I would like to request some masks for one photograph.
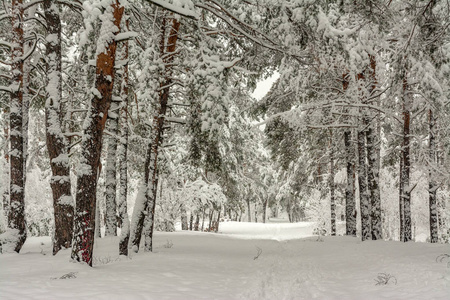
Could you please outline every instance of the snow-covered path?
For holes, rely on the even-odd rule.
[[[227,222],[220,224],[224,234],[191,232],[157,233],[155,239],[155,252],[134,254],[131,259],[117,259],[117,240],[113,238],[101,239],[95,251],[97,267],[91,268],[68,262],[69,251],[65,251],[54,257],[50,255],[50,238],[31,238],[20,255],[12,254],[0,255],[0,299],[207,299],[450,299],[450,271],[445,262],[439,263],[434,260],[439,254],[450,253],[449,245],[434,245],[422,243],[408,243],[373,241],[361,243],[357,238],[341,237],[326,237],[320,240],[315,237],[298,238],[311,233],[307,230],[312,224],[256,224]],[[379,273],[388,273],[396,277],[386,285],[376,285],[375,279]],[[60,279],[63,275],[72,273],[75,278]],[[298,239],[288,239],[296,230]],[[263,249],[261,254],[256,260],[257,248]]]

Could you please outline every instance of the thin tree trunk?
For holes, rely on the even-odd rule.
[[[345,190],[345,197],[346,201],[345,206],[346,228],[346,235],[356,236],[357,232],[356,223],[356,214],[355,185],[355,148],[352,142],[352,133],[351,129],[346,129],[344,132],[344,142],[346,157],[346,166],[347,182]],[[348,74],[343,74],[343,89],[344,93],[348,90],[349,82]]]
[[[367,175],[368,185],[368,190],[370,194],[371,214],[371,235],[373,240],[382,239],[382,228],[381,205],[379,182],[379,167],[376,150],[379,140],[379,136],[376,135],[378,131],[376,129],[376,122],[372,122],[367,115],[364,122],[367,127],[366,135],[367,143],[367,151],[368,171]],[[373,96],[376,91],[377,84],[376,73],[376,61],[374,55],[369,55],[371,70],[369,96]]]
[[[137,253],[139,249],[144,223],[146,217],[146,213],[148,205],[147,196],[148,183],[150,174],[150,170],[151,152],[152,148],[149,142],[147,149],[146,157],[144,165],[144,185],[143,183],[144,190],[143,192],[145,196],[136,200],[137,201],[144,201],[134,206],[132,223],[130,227],[130,247],[133,251]]]
[[[219,229],[220,220],[221,212],[221,208],[219,205],[217,220],[215,228],[215,233],[217,233]]]
[[[331,235],[334,236],[336,235],[336,213],[335,192],[335,188],[334,179],[335,175],[334,158],[333,135],[333,132],[331,128],[330,131],[330,153],[329,151],[330,159],[330,177],[329,181],[330,189],[330,199],[331,221]]]
[[[248,222],[251,222],[251,210],[250,201],[251,200],[247,199],[247,206],[248,218]]]
[[[12,85],[16,89],[10,93],[10,205],[8,221],[8,228],[14,231],[14,240],[11,245],[14,251],[19,252],[25,242],[27,233],[26,230],[25,211],[24,206],[25,202],[24,163],[24,158],[23,147],[24,143],[23,136],[23,112],[22,108],[23,102],[23,90],[24,76],[23,71],[24,39],[23,22],[24,16],[22,0],[13,0],[11,4],[11,11],[12,31],[13,35],[12,42],[13,48],[11,49],[12,57]]]
[[[107,42],[100,39],[97,46],[96,73],[95,88],[92,92],[93,96],[91,102],[83,127],[84,127],[81,148],[82,150],[80,163],[77,176],[76,211],[74,225],[74,237],[72,253],[72,259],[84,262],[92,267],[92,257],[94,240],[97,180],[99,170],[103,131],[112,97],[112,92],[114,81],[114,75],[115,57],[117,42],[113,39]],[[105,18],[113,23],[103,22],[100,35],[116,34],[120,29],[120,24],[124,9],[120,4],[118,0],[110,0],[111,6],[107,7],[104,13]],[[116,28],[117,31],[112,32],[112,28]]]
[[[147,192],[149,204],[148,209],[149,223],[145,225],[145,251],[152,251],[152,244],[154,227],[157,189],[159,177],[158,160],[160,149],[163,141],[165,118],[170,91],[170,87],[172,83],[172,66],[175,56],[174,54],[176,50],[179,30],[181,24],[178,20],[174,18],[170,20],[171,23],[166,45],[166,34],[165,30],[166,20],[164,17],[161,28],[160,53],[164,63],[165,72],[163,81],[160,86],[161,90],[159,93],[159,106],[157,115],[154,115],[152,127],[152,154],[150,167],[151,173],[151,178],[149,188]]]
[[[9,224],[8,217],[9,219],[9,209],[10,195],[9,190],[10,186],[9,184],[10,178],[9,145],[9,125],[7,124],[9,117],[8,113],[5,107],[3,116],[4,125],[3,123],[4,131],[4,138],[5,142],[4,147],[4,156],[5,162],[4,175],[3,173],[4,178],[3,183],[4,181],[4,188],[2,196],[3,212],[5,216],[6,223]]]
[[[351,130],[346,130],[344,133],[344,141],[346,152],[346,164],[347,182],[345,190],[345,196],[346,202],[345,206],[346,212],[346,235],[356,236],[357,232],[356,227],[356,213],[355,188],[355,151],[354,146],[352,142],[352,134]]]
[[[201,231],[204,231],[205,214],[205,207],[203,207],[202,210],[202,220]]]
[[[182,230],[188,230],[188,225],[187,214],[186,209],[184,204],[182,204],[181,209],[181,220]]]
[[[263,223],[266,223],[266,218],[267,208],[268,200],[268,196],[267,196],[263,203]]]
[[[435,175],[434,168],[436,168],[436,153],[435,130],[435,120],[432,109],[429,109],[429,200],[430,238],[430,243],[438,243],[438,228],[437,197],[437,192],[438,186],[435,179]]]
[[[199,231],[200,220],[200,216],[198,210],[196,213],[196,217],[194,227],[194,231]]]
[[[74,213],[73,200],[71,192],[70,169],[68,150],[68,142],[62,131],[62,121],[63,113],[61,108],[62,92],[62,79],[61,66],[62,62],[61,49],[61,22],[56,1],[52,0],[44,0],[44,10],[47,26],[48,41],[46,45],[47,69],[47,85],[46,90],[47,94],[46,107],[45,111],[46,115],[46,139],[52,173],[51,186],[53,198],[54,217],[55,223],[53,239],[53,256],[61,249],[71,247],[73,235],[73,217]]]
[[[403,130],[402,153],[402,166],[400,170],[400,199],[403,217],[400,227],[400,240],[404,242],[412,240],[411,215],[411,204],[410,200],[411,196],[410,185],[410,110],[409,108],[410,104],[409,95],[410,91],[406,76],[404,74],[403,85]]]
[[[121,228],[121,232],[119,246],[119,255],[128,255],[128,246],[130,235],[130,221],[128,215],[127,203],[128,185],[128,107],[129,92],[128,88],[129,82],[128,62],[129,52],[129,41],[123,42],[121,59],[127,62],[123,65],[123,76],[121,92],[121,101],[122,99],[120,110],[120,141],[117,155],[120,163],[119,172],[119,195],[117,203],[118,207],[118,213],[119,217],[118,224]],[[129,21],[130,20],[126,19],[125,24],[128,29]]]
[[[367,176],[365,142],[365,134],[363,130],[359,130],[358,133],[358,156],[359,160],[358,169],[358,180],[360,203],[361,225],[361,236],[363,241],[371,239],[371,233],[370,210],[370,205],[367,192]]]
[[[193,229],[193,225],[194,217],[192,212],[191,211],[189,222],[189,230],[192,231]]]

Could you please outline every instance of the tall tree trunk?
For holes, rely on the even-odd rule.
[[[119,106],[123,100],[121,96],[121,92],[123,84],[123,67],[117,65],[115,73],[115,80],[113,88],[113,94],[110,108],[108,112],[107,123],[107,128],[110,135],[107,139],[107,156],[105,172],[106,174],[106,181],[105,198],[106,208],[105,213],[106,217],[105,228],[105,236],[117,236],[117,204],[116,200],[117,180],[116,172],[117,168],[116,164],[117,158],[117,143],[119,111]],[[123,45],[117,45],[116,61],[122,62],[122,51]]]
[[[8,110],[4,107],[3,114],[3,119],[4,123],[3,126],[4,134],[4,138],[5,142],[3,152],[4,150],[4,158],[5,166],[3,176],[4,176],[3,185],[2,203],[3,207],[3,212],[5,216],[6,223],[9,224],[8,217],[9,219],[9,209],[10,195],[9,191],[10,185],[9,186],[10,177],[9,154],[9,127],[7,119],[9,119],[9,115]]]
[[[122,99],[120,111],[120,141],[118,153],[117,153],[120,164],[119,171],[119,195],[117,203],[118,205],[118,210],[119,220],[118,224],[121,229],[121,232],[119,246],[119,255],[128,255],[128,246],[130,235],[130,223],[128,215],[127,206],[128,182],[128,169],[127,165],[128,159],[127,160],[128,152],[128,101],[129,93],[128,86],[129,82],[128,63],[125,63],[123,70],[123,77],[121,93],[121,99]],[[121,60],[127,61],[129,56],[129,45],[127,40],[123,44]],[[128,18],[126,21],[126,25],[128,28]]]
[[[120,24],[124,9],[120,4],[118,0],[109,0],[110,5],[105,10],[103,17],[110,22],[103,21],[100,32],[100,37],[97,47],[96,72],[95,87],[92,91],[93,96],[91,101],[83,127],[83,134],[81,148],[82,150],[80,163],[77,176],[76,211],[74,225],[74,237],[72,253],[72,259],[85,262],[92,267],[92,258],[94,239],[96,202],[97,178],[98,171],[102,146],[102,137],[105,124],[112,97],[112,92],[114,81],[114,73],[116,46],[116,42],[113,38],[105,41],[104,38],[111,35],[115,36],[120,29]]]
[[[45,110],[46,120],[46,140],[52,174],[51,185],[53,200],[55,227],[54,225],[53,244],[53,256],[62,248],[70,248],[73,236],[73,217],[74,211],[72,194],[71,193],[70,168],[68,150],[68,143],[62,131],[62,121],[63,113],[61,107],[62,94],[61,51],[61,23],[56,2],[53,0],[44,0],[44,13],[47,25],[47,35],[48,35],[46,47],[47,66],[47,85],[46,89],[47,97]]]
[[[356,213],[355,190],[355,151],[354,146],[352,142],[352,134],[351,130],[346,130],[344,133],[344,143],[346,150],[346,164],[347,182],[345,190],[345,196],[346,202],[345,206],[346,212],[346,235],[355,236],[357,232],[356,227]]]
[[[376,122],[374,122],[366,115],[364,124],[367,128],[366,132],[367,146],[367,153],[368,171],[367,175],[368,185],[368,189],[370,196],[370,202],[371,208],[370,212],[371,218],[371,235],[373,240],[382,239],[382,228],[381,205],[379,182],[379,167],[377,156],[377,145],[379,142],[379,137],[377,134]],[[370,73],[370,79],[369,96],[372,98],[377,91],[376,62],[374,55],[369,55],[371,72]]]
[[[357,232],[356,227],[356,212],[355,189],[355,148],[352,142],[352,133],[351,129],[346,129],[344,132],[344,142],[346,157],[346,166],[347,182],[345,190],[345,197],[346,201],[345,205],[346,215],[346,235],[356,236]],[[348,74],[343,74],[343,88],[344,94],[347,90],[349,85]]]
[[[330,150],[329,154],[330,160],[330,176],[329,180],[330,190],[330,196],[331,226],[331,235],[334,236],[336,235],[336,215],[335,186],[334,182],[335,172],[334,152],[333,139],[333,132],[331,128],[330,130]]]
[[[368,184],[367,178],[368,174],[366,159],[367,159],[366,150],[366,146],[367,116],[365,111],[362,109],[360,110],[361,116],[361,123],[357,133],[358,145],[358,181],[360,200],[361,224],[361,233],[362,241],[371,239],[371,222],[370,218],[371,210],[371,205],[369,197]],[[362,72],[357,75],[358,90],[363,104],[365,104],[366,95],[363,88],[365,76]]]
[[[360,204],[361,226],[361,237],[363,241],[371,239],[371,233],[370,210],[370,205],[368,197],[367,186],[367,175],[365,143],[365,135],[364,130],[358,130],[358,156],[359,160],[358,167],[358,180],[359,192]]]
[[[412,239],[411,210],[411,204],[410,200],[411,196],[410,185],[410,98],[410,89],[407,81],[406,74],[404,74],[403,83],[403,109],[402,113],[403,117],[403,132],[402,137],[403,137],[401,154],[402,152],[402,163],[400,169],[400,207],[402,216],[400,227],[400,240],[404,242],[410,241]]]
[[[163,141],[165,118],[169,96],[170,88],[172,84],[172,72],[173,66],[172,66],[175,56],[180,25],[180,21],[174,18],[169,20],[170,25],[169,34],[166,39],[166,33],[165,28],[167,20],[164,17],[161,28],[160,53],[164,63],[164,78],[160,85],[159,100],[159,106],[157,114],[153,117],[152,132],[151,130],[152,138],[151,139],[152,143],[151,160],[150,164],[151,176],[149,183],[149,187],[147,190],[148,202],[147,213],[150,221],[145,226],[145,251],[152,251],[153,232],[154,228],[156,200],[158,182],[159,178],[158,161],[160,149]]]
[[[13,35],[12,40],[12,62],[11,69],[13,70],[12,75],[12,82],[11,86],[15,89],[11,91],[10,98],[10,195],[10,205],[8,221],[8,227],[14,231],[14,240],[10,246],[15,251],[19,253],[26,239],[26,227],[24,203],[25,189],[24,175],[23,130],[23,91],[24,75],[23,71],[24,40],[23,21],[24,17],[23,4],[23,0],[13,0],[11,4],[11,11],[12,31]]]
[[[438,229],[437,196],[437,192],[438,186],[436,182],[434,169],[437,167],[436,162],[436,153],[435,130],[435,118],[433,114],[433,110],[429,108],[429,200],[430,238],[431,243],[438,243]]]

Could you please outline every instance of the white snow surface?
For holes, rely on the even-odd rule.
[[[219,233],[187,232],[155,233],[153,253],[138,253],[129,258],[118,256],[119,237],[98,239],[94,255],[94,269],[78,263],[69,262],[70,250],[60,251],[56,257],[52,257],[50,237],[29,238],[19,254],[0,254],[0,299],[7,299],[234,299],[438,299],[450,299],[450,268],[445,260],[441,262],[435,261],[438,256],[445,253],[450,254],[450,246],[441,244],[388,242],[384,241],[370,241],[362,242],[357,238],[337,236],[319,238],[311,235],[313,223],[287,223],[277,219],[275,223],[264,224],[228,222],[220,222]],[[380,272],[394,276],[386,285],[377,285],[375,280]],[[256,260],[258,248],[263,251]]]

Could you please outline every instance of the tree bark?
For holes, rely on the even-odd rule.
[[[46,45],[47,69],[47,85],[46,89],[47,97],[45,109],[46,129],[46,140],[52,173],[51,186],[53,199],[54,217],[55,222],[53,238],[53,255],[57,254],[59,250],[70,248],[73,236],[73,217],[74,213],[73,200],[71,192],[70,169],[68,150],[68,142],[62,131],[62,121],[63,113],[61,108],[62,92],[62,79],[61,66],[62,62],[61,49],[61,22],[56,1],[52,0],[44,0],[44,13],[47,25],[47,41]]]
[[[435,118],[433,114],[433,110],[429,108],[429,202],[430,236],[430,243],[438,243],[438,224],[437,193],[438,186],[435,179],[435,175],[434,168],[436,168],[436,153],[435,130]]]
[[[251,200],[247,199],[247,206],[248,218],[248,222],[251,222],[251,210],[250,201]]]
[[[410,89],[407,81],[406,74],[404,74],[403,83],[403,109],[402,114],[403,118],[402,149],[401,151],[402,155],[402,163],[400,169],[400,208],[401,212],[400,237],[400,241],[407,242],[412,239],[411,210],[411,205],[410,200],[411,196],[410,185],[410,102],[409,98]]]
[[[159,177],[158,161],[160,149],[163,141],[165,118],[171,85],[173,80],[172,75],[173,64],[177,43],[179,30],[181,22],[174,18],[169,20],[170,24],[169,35],[166,38],[166,18],[164,18],[161,27],[160,54],[163,59],[164,65],[164,78],[160,85],[159,100],[159,106],[157,114],[154,116],[153,121],[151,134],[152,148],[151,155],[150,170],[151,176],[148,189],[147,190],[148,204],[147,211],[149,219],[148,224],[145,224],[145,251],[152,251],[152,244],[154,227],[157,189]]]
[[[368,171],[367,175],[368,185],[368,189],[370,196],[370,202],[371,208],[370,212],[371,216],[371,235],[373,240],[382,239],[382,228],[381,205],[379,182],[379,171],[380,167],[378,163],[376,148],[379,141],[379,135],[377,137],[376,122],[372,122],[366,114],[364,123],[367,128],[366,134],[367,146],[367,153]],[[369,96],[373,96],[376,92],[377,83],[376,72],[376,61],[374,55],[369,55],[371,72],[370,73],[370,81]]]
[[[200,220],[200,216],[198,211],[197,210],[196,215],[194,226],[194,231],[199,231]]]
[[[263,223],[266,223],[266,216],[267,210],[268,198],[268,194],[267,196],[263,202]]]
[[[358,130],[358,156],[359,160],[358,167],[358,180],[359,192],[360,204],[361,226],[361,237],[363,241],[371,239],[371,233],[370,210],[370,205],[368,197],[367,186],[367,175],[365,143],[365,135],[364,130]]]
[[[11,86],[15,89],[10,94],[10,192],[10,202],[8,222],[9,229],[14,231],[14,240],[11,245],[13,250],[19,253],[26,239],[26,225],[24,204],[25,206],[24,158],[23,147],[24,143],[23,136],[23,93],[24,75],[23,71],[24,40],[23,21],[24,17],[23,4],[23,0],[13,0],[11,4],[12,38],[12,62],[11,69],[13,70],[12,75],[12,82]]]
[[[92,267],[92,258],[94,239],[95,222],[97,177],[102,146],[102,138],[105,124],[112,97],[112,92],[114,81],[114,73],[116,46],[116,40],[112,39],[105,41],[100,38],[97,47],[96,72],[95,87],[92,91],[93,96],[86,117],[83,127],[83,134],[81,147],[82,151],[80,164],[78,169],[77,180],[76,205],[76,211],[74,225],[74,237],[72,253],[72,259],[84,262]],[[116,35],[117,31],[112,32],[111,28],[115,28],[120,32],[120,24],[124,9],[120,4],[118,0],[110,0],[111,5],[105,9],[104,15],[106,20],[112,20],[112,22],[103,22],[101,27],[100,36]]]
[[[344,133],[344,143],[346,151],[346,164],[347,182],[345,190],[346,208],[346,235],[356,236],[357,232],[356,227],[356,212],[355,189],[355,151],[354,146],[352,142],[352,134],[351,130],[346,130]]]
[[[330,177],[329,181],[330,189],[330,196],[331,226],[331,236],[335,236],[336,234],[336,213],[335,192],[335,187],[334,180],[335,174],[334,157],[333,136],[333,132],[331,128],[330,131],[330,150],[329,154],[330,160]]]
[[[181,209],[181,220],[182,230],[188,230],[188,225],[187,214],[186,209],[184,204],[182,204]]]
[[[357,232],[356,227],[356,212],[355,189],[355,148],[352,142],[352,133],[351,129],[346,129],[344,132],[344,142],[346,157],[346,166],[347,182],[345,190],[345,197],[346,201],[345,205],[346,215],[346,235],[356,236]],[[343,88],[344,94],[347,90],[349,85],[348,74],[343,74]]]
[[[219,205],[218,212],[217,220],[215,228],[215,233],[217,233],[219,229],[220,220],[221,212],[221,208]]]
[[[4,178],[3,183],[4,181],[4,188],[3,192],[2,197],[3,212],[5,216],[6,223],[9,224],[8,217],[9,219],[9,210],[10,196],[9,192],[10,184],[9,185],[10,178],[9,145],[9,126],[7,123],[9,119],[9,113],[5,107],[3,111],[4,122],[3,126],[4,134],[4,138],[5,142],[3,152],[4,150],[4,159],[5,163],[4,174],[3,173]]]
[[[128,101],[129,93],[128,86],[129,82],[128,63],[126,63],[123,68],[123,85],[121,91],[121,99],[122,99],[120,111],[120,141],[118,153],[117,153],[120,164],[119,171],[119,185],[118,210],[119,220],[118,225],[121,229],[121,232],[119,246],[119,255],[128,255],[128,246],[130,235],[130,223],[128,215],[127,206],[128,182],[128,157]],[[129,56],[129,46],[128,41],[125,41],[122,49],[122,59],[126,61]],[[128,26],[128,18],[126,21],[126,26]]]
[[[146,157],[144,165],[144,187],[145,199],[141,206],[137,207],[136,203],[133,212],[132,226],[130,226],[130,247],[137,253],[139,250],[142,233],[146,216],[147,208],[149,204],[147,198],[147,194],[148,184],[150,173],[150,168],[151,154],[152,148],[150,142],[147,147]]]
[[[121,94],[123,83],[123,67],[116,67],[112,98],[110,110],[109,109],[107,120],[107,127],[110,135],[107,139],[108,142],[107,147],[107,156],[105,172],[106,176],[105,202],[106,206],[105,215],[106,215],[105,230],[105,236],[117,236],[117,204],[116,200],[117,182],[117,167],[116,163],[117,159],[117,140],[118,130],[119,106],[123,101]],[[122,56],[121,49],[123,45],[117,45],[116,61],[122,61]]]

